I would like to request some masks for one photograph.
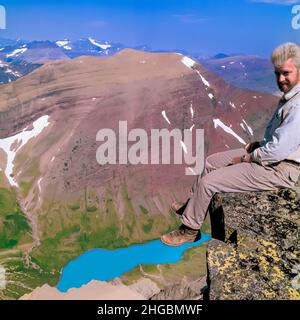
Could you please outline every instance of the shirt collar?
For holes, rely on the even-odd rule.
[[[294,86],[290,91],[283,95],[282,99],[287,101],[291,99],[293,97],[300,92],[300,84],[298,84]]]

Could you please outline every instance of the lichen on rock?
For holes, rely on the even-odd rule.
[[[273,300],[289,300],[300,299],[299,258],[300,195],[296,190],[288,189],[278,189],[277,191],[238,193],[216,194],[212,201],[210,208],[210,213],[212,224],[212,235],[214,239],[207,246],[207,256],[209,299],[229,299],[234,300],[238,299]]]

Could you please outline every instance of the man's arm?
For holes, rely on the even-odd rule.
[[[297,105],[292,106],[288,114],[282,123],[274,132],[271,140],[261,147],[258,148],[251,153],[251,160],[259,163],[263,165],[269,165],[281,161],[285,159],[294,151],[299,147],[300,143],[300,105],[296,104]]]

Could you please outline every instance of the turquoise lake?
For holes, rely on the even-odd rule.
[[[57,287],[58,291],[65,292],[71,288],[78,288],[87,283],[93,280],[98,280],[107,281],[120,276],[124,273],[129,271],[140,264],[153,264],[176,263],[182,258],[184,252],[189,248],[198,246],[202,243],[211,239],[211,236],[206,234],[202,234],[201,239],[197,242],[185,244],[178,247],[172,247],[165,245],[159,240],[155,240],[142,244],[132,245],[126,248],[121,248],[112,250],[100,249],[93,249],[88,251],[69,263],[63,268],[61,277]]]

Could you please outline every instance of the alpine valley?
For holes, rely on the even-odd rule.
[[[63,41],[38,43],[20,42],[5,43],[0,53],[1,65],[0,106],[0,299],[17,299],[45,285],[53,287],[57,285],[62,269],[67,263],[89,249],[96,248],[114,249],[159,238],[164,233],[179,225],[179,220],[170,210],[170,205],[174,200],[185,201],[195,176],[185,175],[186,164],[154,165],[111,164],[99,165],[96,159],[96,151],[100,144],[95,138],[99,129],[108,128],[117,132],[119,121],[127,121],[128,129],[141,128],[148,133],[153,129],[205,129],[205,155],[231,148],[243,147],[247,142],[261,138],[265,126],[279,98],[271,94],[234,86],[193,59],[181,53],[163,52],[147,52],[145,48],[125,48],[121,46],[97,42],[93,39],[86,39],[73,43]],[[146,288],[151,288],[146,280],[151,279],[160,289],[169,285],[176,285],[182,281],[194,282],[205,277],[205,245],[188,250],[181,261],[176,264],[141,266],[123,275],[114,285],[126,284],[146,298],[151,296]],[[201,231],[209,231],[209,220]],[[142,289],[137,289],[137,282],[141,283]]]

